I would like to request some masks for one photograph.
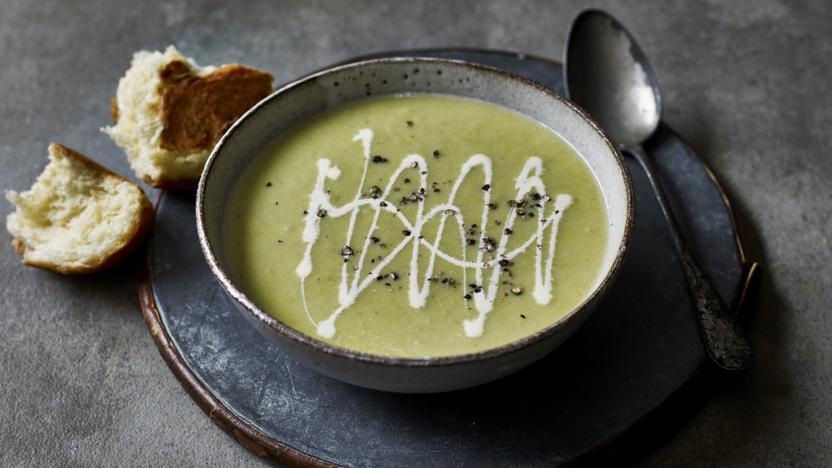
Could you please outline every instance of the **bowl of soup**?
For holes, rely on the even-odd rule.
[[[283,351],[312,369],[344,382],[379,390],[414,393],[449,391],[477,385],[509,375],[551,352],[584,322],[616,277],[627,247],[633,213],[630,179],[619,152],[587,114],[543,86],[507,72],[462,61],[420,58],[386,58],[334,67],[293,82],[256,105],[227,132],[209,158],[199,184],[196,207],[199,238],[210,269],[244,315]]]

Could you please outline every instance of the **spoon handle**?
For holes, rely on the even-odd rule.
[[[621,148],[635,158],[646,174],[664,216],[670,228],[670,232],[681,261],[696,312],[704,347],[712,362],[722,369],[734,371],[745,370],[753,366],[756,362],[755,352],[751,344],[743,334],[735,320],[730,317],[718,297],[713,287],[693,257],[692,253],[682,235],[678,221],[670,207],[666,196],[658,180],[650,159],[641,146],[629,145]]]

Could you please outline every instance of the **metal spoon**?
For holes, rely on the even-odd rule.
[[[598,10],[588,10],[581,13],[574,21],[568,36],[565,60],[565,82],[567,95],[590,114],[620,146],[621,150],[635,158],[645,171],[667,222],[677,251],[680,257],[697,314],[704,346],[710,359],[720,368],[728,370],[746,370],[756,363],[755,351],[719,299],[714,289],[694,259],[659,182],[649,157],[640,145],[654,133],[661,120],[661,95],[655,75],[645,56],[628,31],[609,14]]]

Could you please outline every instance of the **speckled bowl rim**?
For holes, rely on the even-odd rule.
[[[197,231],[201,248],[211,271],[227,294],[258,320],[288,339],[335,357],[375,365],[395,367],[431,367],[460,365],[493,359],[518,351],[548,338],[561,328],[581,315],[580,311],[600,300],[618,275],[630,241],[634,212],[632,183],[629,171],[618,148],[599,125],[584,111],[566,98],[537,82],[505,70],[463,60],[427,57],[388,57],[361,61],[329,67],[301,77],[283,86],[251,108],[228,129],[211,152],[200,177],[196,197],[196,217]],[[296,330],[266,313],[237,288],[219,264],[205,232],[204,215],[205,186],[216,159],[223,150],[229,138],[240,128],[248,124],[250,118],[279,96],[314,80],[332,73],[387,63],[450,65],[466,67],[512,80],[523,86],[532,87],[565,105],[598,134],[611,153],[624,183],[626,202],[626,209],[622,239],[613,261],[603,278],[586,298],[561,318],[539,331],[503,345],[478,352],[443,356],[409,358],[366,353],[330,344]]]

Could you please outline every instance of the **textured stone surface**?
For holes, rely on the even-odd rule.
[[[737,208],[753,257],[763,259],[769,272],[751,334],[760,351],[761,364],[751,373],[730,382],[673,424],[673,429],[640,453],[637,466],[827,466],[832,464],[832,320],[828,318],[832,224],[832,162],[826,146],[832,133],[832,107],[826,88],[832,72],[832,6],[823,0],[778,2],[767,0],[730,2],[598,2],[630,26],[651,58],[665,91],[666,119],[718,170]],[[146,5],[128,1],[75,2],[4,0],[0,9],[0,103],[0,188],[26,189],[45,163],[47,143],[54,140],[86,153],[124,175],[130,172],[124,156],[97,128],[109,122],[109,99],[134,50],[175,44],[203,64],[238,61],[274,72],[280,82],[348,56],[386,49],[453,45],[510,49],[560,58],[567,25],[582,6],[577,2],[300,2],[221,2],[169,1]],[[181,389],[160,358],[139,313],[135,293],[136,258],[111,272],[71,279],[20,266],[4,232],[0,256],[0,466],[239,465],[258,461],[213,425]]]

